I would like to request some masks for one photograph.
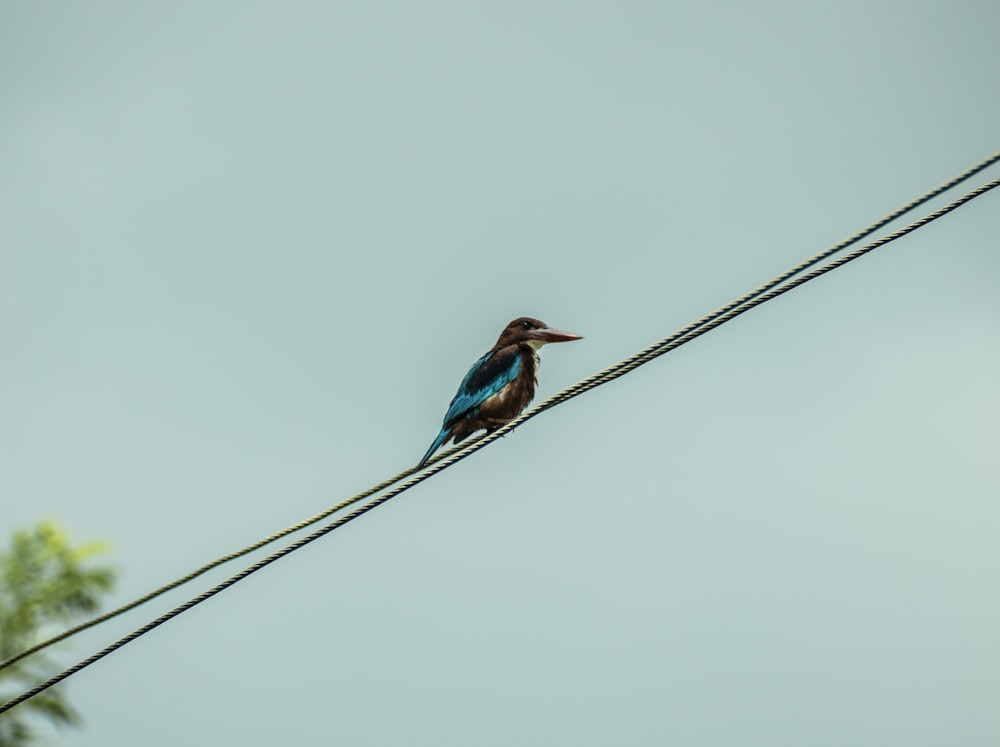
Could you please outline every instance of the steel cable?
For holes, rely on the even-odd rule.
[[[1000,185],[1000,178],[988,183],[925,217],[783,285],[781,283],[885,225],[896,218],[1000,160],[999,153],[893,213],[872,226],[790,270],[740,298],[637,353],[557,393],[497,430],[436,457],[415,477],[406,478],[418,472],[417,468],[411,468],[302,522],[289,527],[244,549],[220,558],[165,586],[133,602],[52,638],[0,663],[2,669],[30,654],[132,609],[197,577],[226,562],[243,556],[283,537],[320,521],[338,511],[405,479],[395,488],[305,537],[252,565],[243,571],[136,630],[102,650],[0,706],[0,714],[56,684],[171,619],[217,594],[260,569],[375,508],[488,445],[523,423],[548,409],[619,377],[742,314],[807,282],[842,266],[947,214]]]
[[[135,600],[38,643],[0,662],[0,671],[32,654],[123,614],[191,581],[221,565],[249,554],[265,546],[323,520],[335,513],[399,482],[417,471],[417,467],[412,467],[311,517],[271,535],[239,550],[218,558],[163,586]],[[828,248],[806,261],[686,327],[661,342],[665,343],[678,338],[768,291],[797,274],[864,238],[893,221],[987,168],[1000,160],[1000,151],[894,211],[856,234]],[[443,452],[430,460],[429,464],[435,463],[451,452]]]

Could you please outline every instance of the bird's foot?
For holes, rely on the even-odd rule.
[[[487,435],[491,434],[503,426],[510,422],[510,419],[491,418],[486,421],[491,424],[486,429]],[[508,434],[503,434],[503,438]]]

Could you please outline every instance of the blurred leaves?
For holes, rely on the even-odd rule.
[[[65,531],[53,522],[45,521],[33,529],[14,532],[9,549],[0,553],[0,659],[6,659],[40,641],[47,625],[65,627],[83,618],[92,616],[99,610],[101,597],[112,590],[116,572],[108,566],[94,565],[91,561],[108,550],[104,543],[92,542],[74,547]],[[32,728],[29,719],[33,714],[60,726],[79,726],[81,717],[66,700],[60,688],[51,688],[0,717],[0,747],[18,747],[38,742],[38,736]],[[0,670],[0,703],[12,697],[54,674],[59,668],[41,652]]]

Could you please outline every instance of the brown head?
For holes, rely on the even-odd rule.
[[[526,317],[521,317],[509,323],[501,334],[495,346],[497,349],[517,344],[525,344],[537,351],[541,347],[547,343],[572,341],[582,339],[582,336],[567,331],[551,328],[543,322],[537,319]]]

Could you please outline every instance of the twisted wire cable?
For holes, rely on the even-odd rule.
[[[902,216],[989,167],[1000,160],[1000,150],[986,159],[885,216],[866,228],[819,253],[746,294],[687,326],[662,342],[687,333],[738,307],[776,287],[803,271],[817,264],[868,236]]]
[[[865,255],[934,221],[1000,185],[999,178],[966,194],[957,200],[898,230],[769,291],[757,293],[749,302],[721,313],[717,311],[625,359],[557,393],[503,426],[474,441],[449,451],[414,475],[415,469],[408,470],[411,476],[375,499],[248,567],[239,573],[146,624],[94,654],[1,705],[0,715],[96,662],[159,626],[230,587],[265,567],[374,509],[492,443],[528,420],[553,407],[618,378],[760,305]]]
[[[171,582],[133,601],[58,634],[0,662],[0,671],[30,655],[138,607],[202,575],[223,564],[244,556],[293,533],[319,522],[340,510],[371,496],[414,473],[418,469],[414,466],[309,518],[282,530],[239,550],[218,558]],[[894,211],[850,237],[828,248],[806,261],[680,330],[657,344],[665,344],[682,336],[770,290],[786,280],[849,246],[992,165],[1000,160],[1000,151],[982,161]],[[434,457],[430,462],[432,464],[447,456],[447,451]]]
[[[218,558],[163,586],[133,601],[42,641],[0,662],[0,671],[32,654],[123,614],[195,579],[221,565],[249,554],[265,546],[323,520],[343,509],[375,494],[415,473],[418,468],[412,467],[307,519],[286,528],[239,550]],[[709,314],[658,343],[665,344],[677,339],[770,290],[799,273],[873,233],[893,221],[987,168],[1000,160],[1000,151],[885,216],[868,227],[785,272],[752,291]],[[436,455],[427,464],[434,464],[451,451]]]
[[[62,632],[0,662],[0,670],[13,664],[30,655],[69,638],[81,632],[121,615],[195,579],[221,565],[249,554],[265,546],[307,527],[319,522],[346,507],[371,496],[392,485],[416,471],[416,467],[412,467],[390,478],[332,506],[309,518],[287,527],[271,535],[241,549],[218,558],[163,586],[126,604]]]

